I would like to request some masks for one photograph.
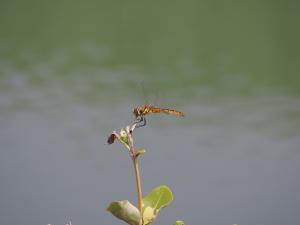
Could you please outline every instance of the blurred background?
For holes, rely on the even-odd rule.
[[[300,224],[300,163],[300,129],[299,68],[300,62],[299,1],[210,1],[206,0],[166,1],[119,0],[115,1],[70,1],[0,0],[0,222],[4,225],[14,224],[33,225],[51,224],[57,225],[72,221],[73,225],[90,224],[104,224],[117,225],[122,223],[105,211],[110,201],[127,199],[136,204],[135,184],[131,162],[126,151],[118,144],[107,146],[106,139],[111,131],[124,126],[133,120],[132,108],[147,102],[184,111],[186,115],[185,119],[162,115],[149,116],[148,125],[135,133],[136,147],[147,150],[140,163],[144,195],[158,185],[166,184],[174,191],[175,201],[158,216],[155,224],[172,224],[179,219],[189,224],[231,225],[265,225]]]

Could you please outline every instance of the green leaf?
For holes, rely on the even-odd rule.
[[[142,155],[146,153],[146,150],[145,149],[141,149],[137,151],[137,156]]]
[[[185,225],[184,221],[177,220],[173,225]]]
[[[128,135],[127,134],[125,130],[123,129],[121,129],[120,134],[120,138],[121,140],[124,144],[129,145]]]
[[[140,219],[140,213],[138,209],[127,200],[122,200],[124,201],[117,201],[111,202],[107,209],[107,211],[111,212],[113,215],[121,220],[122,220],[131,225],[139,225]]]
[[[150,193],[143,198],[143,221],[145,225],[152,223],[155,218],[160,210],[161,209],[169,204],[173,201],[173,195],[171,190],[166,186],[159,186],[151,191]]]

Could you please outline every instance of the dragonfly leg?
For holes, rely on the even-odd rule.
[[[136,117],[135,123],[139,123],[143,121],[143,117]]]
[[[139,117],[141,118],[137,120],[137,124],[136,128],[138,128],[142,127],[146,125],[146,118],[144,117]]]
[[[141,126],[146,126],[147,122],[146,123],[146,118],[144,117],[143,121],[143,125]]]

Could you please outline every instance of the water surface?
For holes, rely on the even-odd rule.
[[[252,224],[275,225],[300,223],[299,208],[300,112],[298,65],[298,44],[299,30],[290,28],[297,24],[299,4],[291,1],[259,2],[215,4],[210,2],[189,0],[185,2],[127,2],[89,1],[83,5],[79,2],[39,3],[32,1],[0,2],[0,19],[1,30],[0,45],[0,171],[1,187],[0,224],[63,224],[70,220],[75,224],[121,224],[104,210],[111,200],[128,199],[132,202],[136,201],[134,180],[131,163],[126,152],[117,144],[108,147],[106,139],[111,131],[127,125],[133,120],[132,107],[145,103],[142,85],[146,89],[148,100],[158,98],[159,106],[172,107],[185,112],[187,116],[183,119],[162,115],[149,116],[147,127],[137,130],[135,137],[136,147],[146,148],[147,152],[141,161],[141,169],[144,193],[159,185],[166,184],[174,191],[175,201],[158,216],[157,224],[171,224],[178,219],[183,219],[188,224]]]

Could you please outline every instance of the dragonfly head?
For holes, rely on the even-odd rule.
[[[134,116],[137,118],[140,116],[140,112],[139,108],[134,108],[133,111]]]

